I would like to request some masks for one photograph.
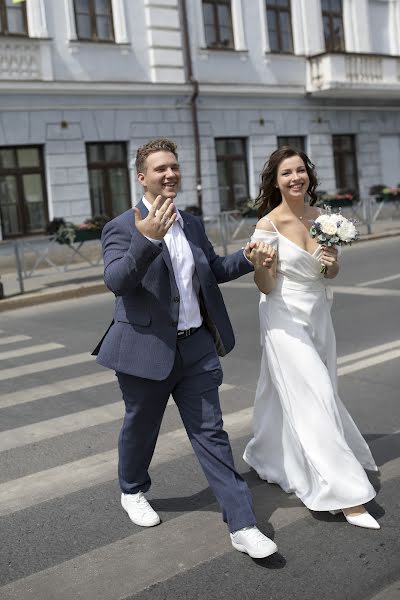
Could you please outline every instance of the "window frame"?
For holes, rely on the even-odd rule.
[[[296,150],[296,151],[300,151],[306,153],[306,136],[301,135],[295,136],[291,136],[284,135],[280,136],[277,136],[277,147],[278,149],[283,146],[288,146]],[[300,145],[292,140],[297,140],[301,141]]]
[[[82,37],[80,34],[78,24],[78,13],[76,4],[76,0],[72,0],[77,40],[81,42],[109,44],[116,44],[115,37],[114,18],[113,11],[112,0],[106,0],[109,8],[109,15],[111,30],[111,38],[109,39],[99,38],[97,34],[97,26],[96,19],[97,15],[95,7],[95,0],[88,0],[88,14],[90,18],[91,36],[89,37]]]
[[[221,203],[221,198],[219,197],[220,210],[224,212],[238,209],[237,200],[235,197],[233,176],[234,162],[236,160],[243,160],[245,166],[247,197],[247,199],[250,198],[249,177],[249,169],[247,151],[247,146],[248,138],[242,137],[219,137],[214,139],[216,155],[218,187],[218,191],[220,187],[218,176],[218,163],[224,163],[228,165],[227,172],[227,180],[230,193],[229,192],[230,205],[226,208],[222,208]],[[240,140],[242,147],[242,152],[239,154],[217,154],[217,142],[226,140]]]
[[[22,14],[24,27],[24,32],[10,32],[8,29],[8,18],[7,9],[6,0],[0,0],[0,18],[1,26],[0,37],[17,37],[22,38],[29,37],[29,33],[28,24],[27,14],[26,3],[24,2],[19,5],[15,5],[12,9],[16,9],[20,8],[22,10]]]
[[[356,138],[355,134],[336,134],[332,136],[332,150],[334,163],[335,181],[337,191],[351,191],[357,196],[359,192],[359,184],[358,169],[356,147]],[[346,175],[344,165],[349,163],[349,159],[353,163],[354,173],[355,173],[354,184],[351,188],[346,185],[341,185]],[[340,146],[344,138],[347,138],[350,142],[351,149],[349,150],[342,149]]]
[[[16,178],[17,201],[17,217],[20,228],[20,232],[9,234],[4,232],[4,219],[1,218],[2,239],[13,239],[29,235],[40,235],[44,233],[49,222],[49,215],[45,171],[44,154],[44,149],[43,145],[31,145],[5,146],[0,146],[0,151],[5,150],[11,150],[14,154],[15,167],[4,167],[0,166],[0,177],[12,176]],[[43,229],[31,233],[28,228],[29,222],[27,215],[27,207],[24,194],[23,183],[23,175],[37,174],[40,175],[42,187],[43,206],[45,223]],[[32,148],[38,150],[39,166],[22,167],[18,166],[18,162],[17,151],[23,149],[29,149]],[[1,202],[0,204],[0,215],[1,213]]]
[[[232,0],[202,0],[202,15],[204,32],[206,48],[209,50],[226,50],[230,51],[235,50],[235,40],[232,9]],[[224,45],[220,39],[220,31],[218,11],[218,5],[225,5],[229,7],[230,23],[231,41],[230,45]],[[205,3],[211,5],[213,10],[213,25],[215,36],[217,40],[215,44],[209,45],[207,41],[206,30],[204,19],[204,7]]]
[[[277,54],[294,54],[293,33],[292,21],[291,8],[290,0],[286,0],[288,5],[285,7],[274,4],[270,4],[269,0],[265,0],[265,6],[267,25],[269,44],[269,52]],[[280,13],[288,13],[289,21],[290,32],[291,50],[287,50],[283,49],[282,38],[280,23]],[[276,17],[277,28],[276,31],[278,39],[278,49],[272,49],[271,46],[270,25],[270,21],[268,17],[268,11],[272,11],[275,13]]]
[[[328,10],[321,7],[322,24],[325,47],[325,53],[341,53],[345,52],[345,35],[343,17],[343,0],[339,0],[341,5],[340,12],[330,9]],[[333,22],[333,18],[340,18],[341,24],[341,39],[340,48],[334,48],[334,43],[331,43],[335,41]],[[329,21],[329,41],[327,38],[325,32],[324,21],[324,17],[328,17]],[[330,2],[332,0],[327,0]]]
[[[90,180],[90,170],[100,170],[102,174],[102,182],[105,192],[104,196],[105,200],[104,214],[110,218],[117,216],[112,210],[112,201],[113,197],[109,174],[109,170],[119,168],[124,169],[126,178],[128,196],[127,209],[130,208],[130,200],[131,196],[130,181],[128,163],[128,150],[126,141],[105,141],[98,142],[85,142],[86,150],[89,188],[91,211],[92,217],[98,216],[94,209],[94,202]],[[90,162],[89,148],[92,146],[106,146],[109,144],[119,145],[122,146],[124,159],[121,161],[109,161],[103,160]]]

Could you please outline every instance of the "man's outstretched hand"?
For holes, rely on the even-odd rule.
[[[164,201],[161,195],[156,197],[156,198],[151,207],[147,216],[143,219],[139,210],[137,207],[133,208],[136,229],[146,237],[158,240],[162,240],[167,232],[173,224],[177,216],[174,204],[170,198]]]

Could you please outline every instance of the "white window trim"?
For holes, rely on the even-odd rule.
[[[126,24],[126,17],[124,4],[124,0],[111,0],[112,11],[115,42],[117,44],[128,44],[129,42],[128,34]],[[78,37],[76,27],[74,1],[72,0],[65,0],[65,4],[67,23],[67,35],[69,41],[77,41]]]
[[[268,27],[267,16],[267,12],[266,7],[265,0],[259,0],[260,23],[261,27],[261,32],[262,48],[264,53],[270,53],[271,48],[270,47]]]
[[[231,0],[231,7],[232,23],[234,42],[234,51],[247,51],[247,47],[245,37],[242,0]],[[202,50],[212,51],[212,48],[208,48],[206,43],[202,5],[202,0],[195,0],[196,20],[198,24],[198,31],[199,45]]]
[[[36,38],[48,38],[48,31],[47,27],[44,0],[27,0],[26,5],[28,27],[29,37]]]

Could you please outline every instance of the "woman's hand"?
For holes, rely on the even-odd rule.
[[[252,241],[247,243],[244,249],[245,255],[252,263],[255,269],[265,268],[270,269],[273,267],[276,262],[276,252],[273,247],[269,244],[265,242],[259,241]]]
[[[322,246],[322,252],[320,257],[320,261],[322,265],[326,266],[327,270],[325,274],[325,278],[334,278],[337,274],[339,270],[339,266],[337,261],[338,251],[335,246]]]

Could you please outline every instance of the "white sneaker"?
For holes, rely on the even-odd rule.
[[[237,550],[248,554],[253,558],[264,558],[278,551],[278,549],[275,543],[267,537],[255,526],[251,526],[236,531],[230,534],[232,545]]]
[[[154,526],[160,523],[160,517],[153,509],[141,491],[135,494],[121,494],[121,504],[122,506],[128,514],[132,522],[143,527],[149,527]]]

